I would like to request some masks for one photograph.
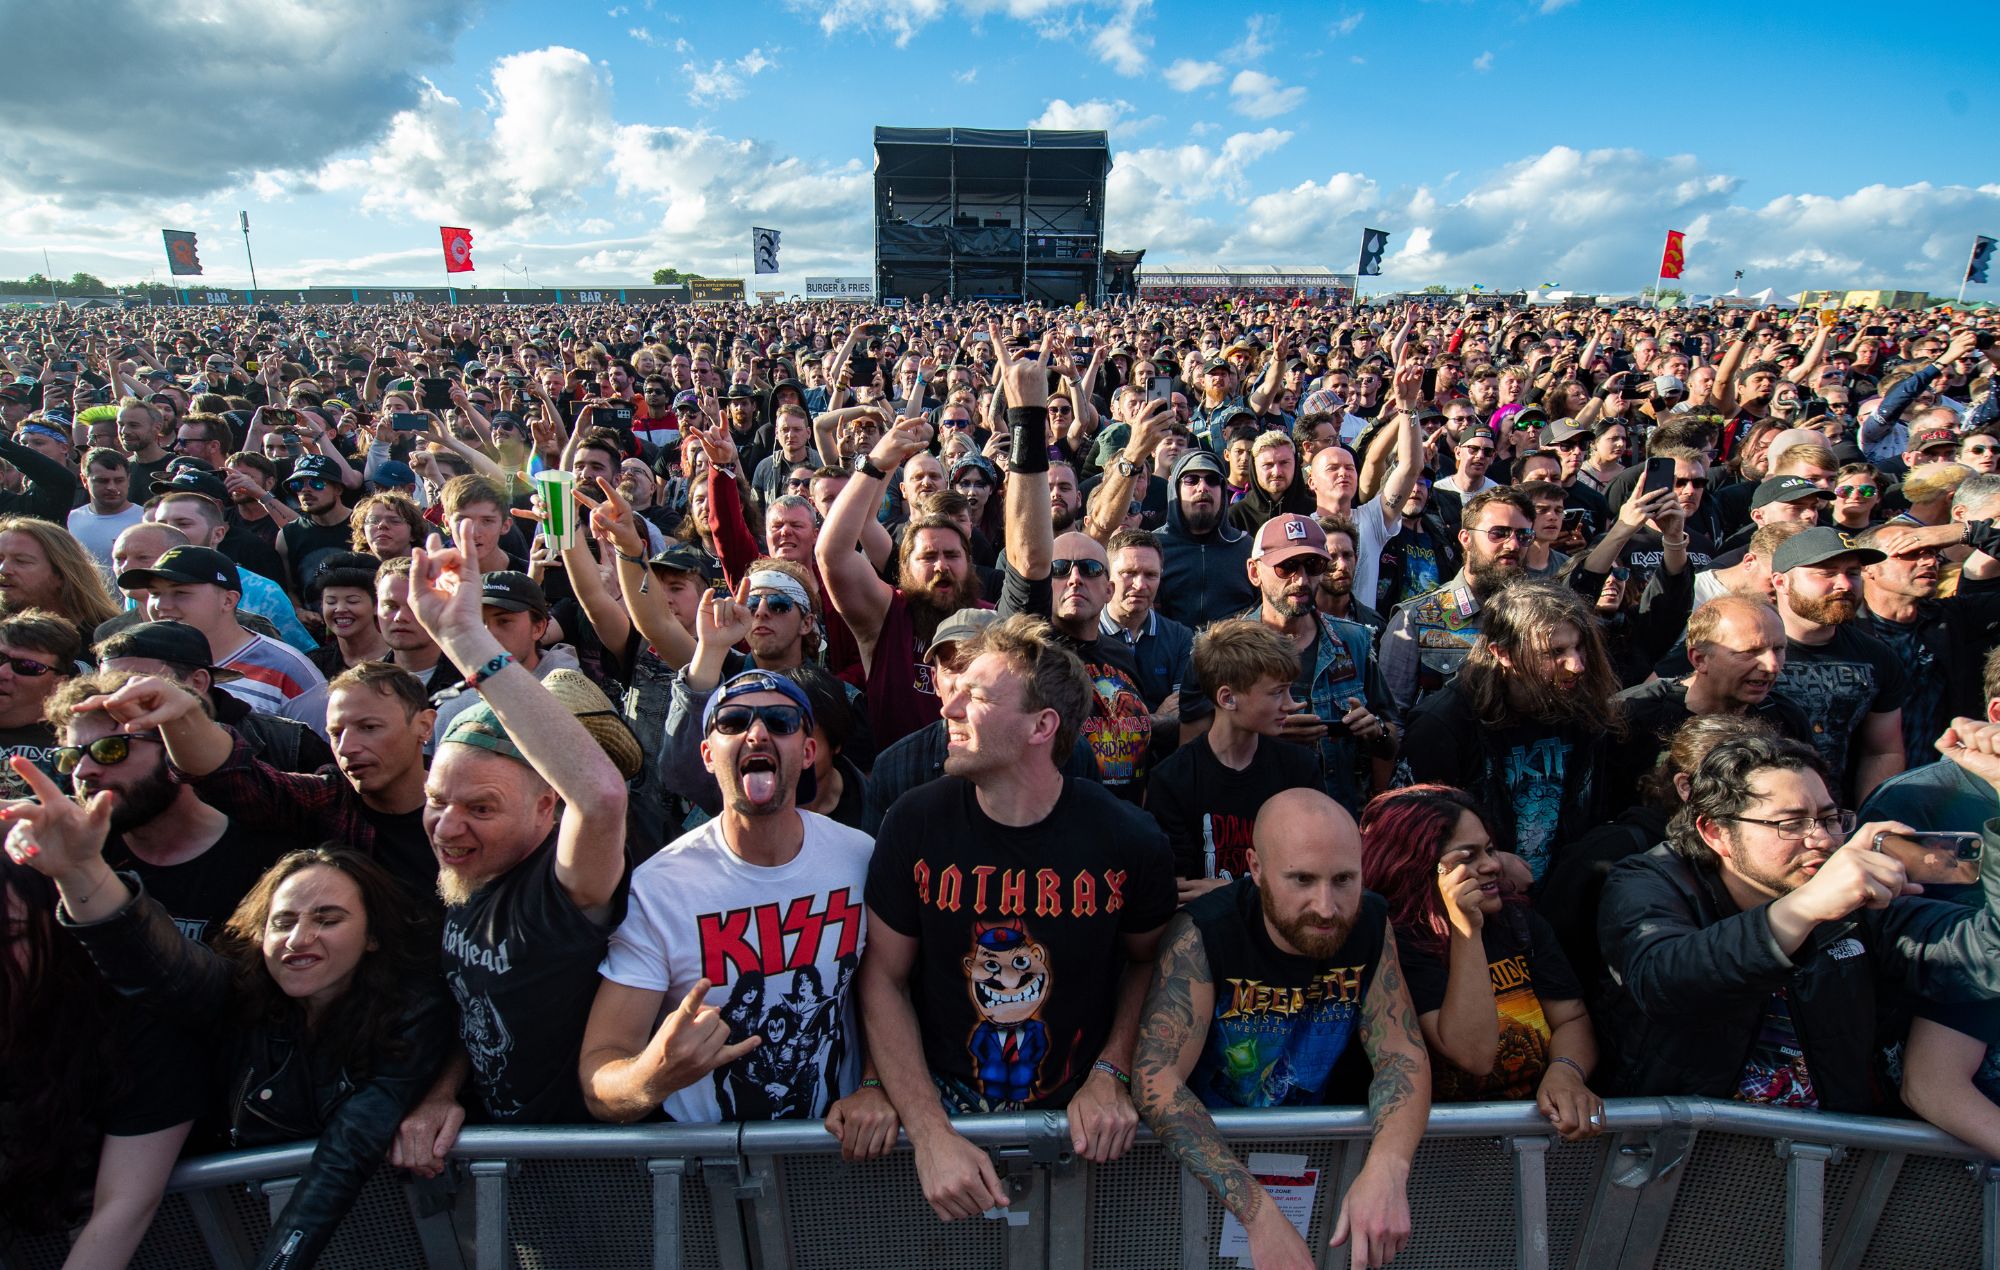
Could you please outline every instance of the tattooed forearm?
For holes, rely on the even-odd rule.
[[[1206,1003],[1212,976],[1198,931],[1184,914],[1176,914],[1161,937],[1153,984],[1148,994],[1134,1055],[1134,1095],[1140,1115],[1181,1164],[1247,1225],[1265,1208],[1265,1193],[1221,1137],[1205,1107],[1185,1083],[1204,1042],[1207,1020],[1198,1017],[1197,992]]]
[[[1395,1051],[1388,1051],[1375,1058],[1375,1075],[1369,1085],[1368,1108],[1372,1126],[1378,1133],[1388,1118],[1408,1103],[1414,1090],[1414,1077],[1418,1064],[1408,1055]]]

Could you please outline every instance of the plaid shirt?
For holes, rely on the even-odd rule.
[[[358,793],[333,765],[325,766],[312,773],[286,773],[257,758],[243,737],[230,728],[233,744],[230,755],[215,771],[196,777],[169,763],[169,775],[175,782],[192,787],[203,801],[237,821],[262,832],[296,834],[301,847],[330,840],[375,857],[377,835]]]

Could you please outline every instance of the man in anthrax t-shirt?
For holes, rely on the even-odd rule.
[[[986,1155],[952,1131],[946,1113],[1066,1108],[1075,1150],[1093,1161],[1114,1159],[1130,1146],[1138,1122],[1127,1089],[1131,1045],[1157,934],[1175,906],[1174,875],[1165,840],[1150,817],[1091,782],[1065,779],[1061,771],[1089,709],[1092,690],[1085,668],[1043,619],[1022,615],[995,624],[980,634],[944,705],[947,734],[946,776],[906,793],[885,815],[867,875],[868,940],[859,976],[869,1048],[890,1098],[913,1141],[926,1196],[942,1218],[971,1216],[1007,1201]]]

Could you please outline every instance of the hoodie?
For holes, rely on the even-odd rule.
[[[1225,509],[1214,528],[1203,534],[1192,533],[1183,523],[1177,485],[1181,476],[1193,467],[1202,467],[1224,478],[1222,464],[1208,451],[1190,450],[1175,465],[1169,482],[1166,527],[1159,534],[1163,558],[1162,575],[1155,607],[1165,616],[1195,628],[1217,619],[1234,616],[1260,599],[1249,579],[1246,565],[1255,542],[1253,536],[1230,524]]]

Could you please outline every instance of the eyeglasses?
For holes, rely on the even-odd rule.
[[[108,766],[122,762],[128,757],[132,741],[140,740],[162,741],[156,733],[113,734],[98,738],[85,746],[61,746],[53,751],[55,764],[59,774],[68,775],[75,771],[86,754],[99,765]]]
[[[745,606],[753,613],[761,611],[780,616],[791,613],[796,606],[795,600],[783,594],[753,594],[748,599]]]
[[[1495,447],[1487,446],[1462,445],[1458,448],[1469,457],[1484,457],[1491,458],[1497,451]]]
[[[717,710],[712,723],[712,732],[732,736],[746,734],[755,721],[761,721],[772,736],[790,736],[801,730],[804,720],[803,710],[793,704],[771,704],[758,706],[740,705],[724,705]]]
[[[1068,578],[1073,570],[1086,579],[1096,579],[1104,577],[1108,571],[1105,562],[1090,559],[1074,560],[1058,558],[1051,561],[1050,569],[1052,578]]]
[[[1806,841],[1817,827],[1830,836],[1841,836],[1852,832],[1857,822],[1856,812],[1841,810],[1816,817],[1798,817],[1781,820],[1760,819],[1740,816],[1726,816],[1720,818],[1775,828],[1781,841]]]
[[[942,427],[953,429],[968,429],[972,427],[972,421],[968,418],[942,418],[938,421]]]
[[[1708,477],[1693,477],[1689,478],[1675,478],[1674,488],[1679,489],[1694,488],[1705,489],[1710,483]]]
[[[789,478],[784,482],[787,490],[795,491],[810,490],[810,478]]]
[[[1988,445],[1982,446],[1968,445],[1963,447],[1962,452],[1968,455],[1990,455],[2000,451],[2000,447]]]
[[[1836,488],[1836,495],[1843,498],[1874,498],[1878,492],[1876,485],[1863,484],[1861,485],[1841,485]]]
[[[188,446],[212,443],[212,439],[203,437],[177,436],[174,441],[173,448],[178,450]]]
[[[1489,526],[1477,531],[1485,537],[1488,542],[1497,545],[1503,544],[1509,541],[1525,544],[1533,539],[1535,532],[1532,528],[1516,528],[1505,526]]]
[[[1179,485],[1211,485],[1219,487],[1222,483],[1221,478],[1214,473],[1206,472],[1193,472],[1181,475],[1178,479]]]
[[[54,667],[21,656],[7,656],[0,658],[16,675],[31,678],[37,678],[54,672]]]
[[[287,488],[296,493],[309,487],[315,491],[322,491],[328,488],[329,482],[321,478],[296,478],[287,482]]]

